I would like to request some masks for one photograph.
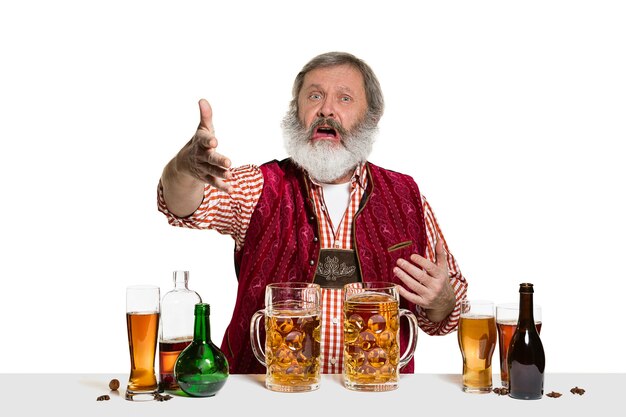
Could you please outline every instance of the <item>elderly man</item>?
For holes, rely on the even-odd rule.
[[[236,270],[239,283],[235,308],[221,346],[228,359],[232,373],[265,373],[253,354],[249,339],[249,324],[254,311],[263,308],[265,286],[274,281],[316,282],[322,286],[321,363],[322,373],[341,373],[343,357],[343,330],[341,314],[342,285],[358,281],[392,281],[399,285],[403,307],[416,312],[420,328],[428,334],[439,335],[450,333],[458,324],[460,300],[465,297],[467,284],[447,246],[431,208],[411,177],[379,167],[367,161],[384,107],[382,92],[376,76],[366,63],[350,54],[334,52],[320,55],[311,60],[296,77],[293,88],[293,98],[283,122],[286,149],[291,157],[284,160],[232,168],[230,160],[216,151],[218,143],[214,135],[211,107],[206,100],[200,100],[200,124],[195,135],[164,168],[158,190],[158,206],[171,225],[214,230],[234,237]],[[413,372],[412,361],[401,372]]]

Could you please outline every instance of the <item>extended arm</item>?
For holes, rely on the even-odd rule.
[[[229,193],[233,190],[222,180],[231,178],[231,174],[228,170],[231,164],[230,160],[216,152],[217,140],[214,135],[214,130],[212,122],[212,109],[208,102],[202,98],[199,102],[200,114],[200,123],[196,132],[192,138],[164,168],[161,178],[161,184],[163,191],[163,197],[170,212],[181,217],[190,215],[197,209],[203,199],[205,184],[209,184],[222,191]]]

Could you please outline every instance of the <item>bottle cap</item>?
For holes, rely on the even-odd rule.
[[[522,293],[534,293],[533,284],[531,283],[521,283],[519,292]]]
[[[195,315],[202,315],[209,316],[210,314],[210,305],[207,303],[199,303],[195,304],[195,309],[194,311]]]

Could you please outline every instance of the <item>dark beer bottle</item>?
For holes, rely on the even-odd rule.
[[[527,283],[522,283],[519,290],[520,294],[519,316],[516,329],[512,337],[507,360],[509,372],[509,396],[518,399],[540,399],[543,395],[545,360],[544,349],[538,332],[535,325],[533,314],[533,284]]]
[[[190,396],[201,397],[213,396],[224,386],[229,374],[228,362],[222,351],[212,343],[210,333],[210,305],[205,303],[196,303],[195,308],[194,339],[180,354],[175,365],[175,377],[181,389]]]

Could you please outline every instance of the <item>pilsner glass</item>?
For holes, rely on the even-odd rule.
[[[458,329],[458,341],[463,358],[463,391],[471,393],[486,393],[492,390],[492,356],[496,346],[497,334],[494,313],[494,305],[492,301],[466,300],[461,301],[461,311]]]
[[[125,398],[132,401],[140,401],[153,400],[155,395],[158,391],[158,387],[155,369],[155,358],[157,342],[160,305],[160,290],[158,286],[144,285],[126,287],[126,312],[127,328],[131,365],[131,370]]]
[[[500,377],[502,386],[508,388],[509,384],[507,358],[511,340],[517,326],[519,314],[519,303],[510,303],[497,304],[496,308],[496,321],[498,337],[500,364]],[[533,308],[533,315],[538,333],[540,333],[542,325],[541,306],[535,304]]]

